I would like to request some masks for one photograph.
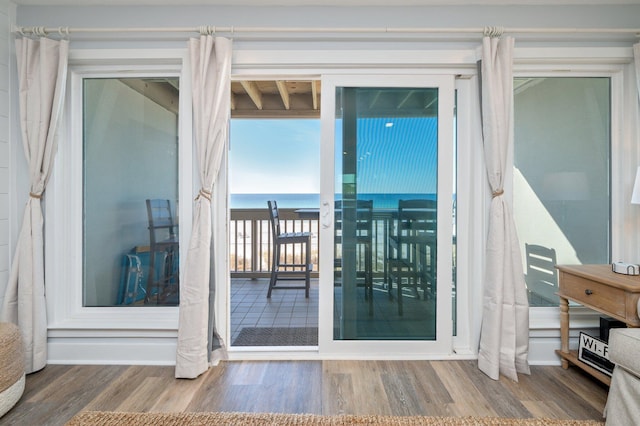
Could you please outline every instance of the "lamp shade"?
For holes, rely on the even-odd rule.
[[[638,167],[637,170],[635,181],[632,194],[631,201],[632,204],[640,204],[640,167]]]

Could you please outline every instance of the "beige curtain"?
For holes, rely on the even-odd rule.
[[[633,47],[635,66],[636,79],[637,83],[637,88],[639,99],[640,101],[640,43],[636,43]]]
[[[24,150],[29,169],[30,193],[26,204],[21,228],[11,269],[10,278],[6,289],[1,320],[16,323],[21,330],[25,348],[25,370],[27,374],[44,368],[47,360],[47,319],[45,297],[43,221],[41,202],[51,171],[56,151],[57,139],[56,134],[62,111],[66,85],[68,57],[68,40],[57,41],[45,38],[38,40],[25,38],[16,40],[16,51],[19,86],[19,98],[21,133]]]
[[[517,372],[529,374],[528,355],[529,326],[528,321],[528,303],[519,244],[512,215],[503,193],[508,151],[513,148],[513,79],[512,70],[514,38],[483,37],[481,73],[482,77],[482,118],[485,159],[488,177],[492,193],[487,240],[482,322],[478,365],[480,370],[496,381],[501,373],[517,382]]]
[[[191,61],[194,139],[199,170],[200,188],[194,207],[193,226],[180,288],[180,297],[178,341],[175,376],[179,378],[195,378],[207,370],[209,366],[210,347],[217,338],[215,327],[209,332],[209,319],[214,317],[214,312],[210,308],[209,291],[212,278],[211,269],[212,209],[211,203],[213,187],[216,181],[225,149],[228,145],[228,129],[230,114],[230,79],[232,42],[227,39],[208,35],[189,40],[188,47]]]

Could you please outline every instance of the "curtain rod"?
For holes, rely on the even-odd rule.
[[[505,33],[568,34],[635,34],[636,37],[640,37],[640,29],[628,28],[512,28],[496,27],[456,28],[429,28],[411,27],[403,28],[381,27],[358,27],[354,28],[336,27],[269,27],[215,26],[180,27],[44,27],[27,27],[15,26],[13,32],[24,36],[31,35],[42,37],[55,34],[65,37],[73,33],[160,33],[164,32],[197,33],[204,35],[213,35],[220,34],[234,36],[244,33],[323,33],[386,34],[456,34],[471,33],[482,34],[486,36],[499,36]]]

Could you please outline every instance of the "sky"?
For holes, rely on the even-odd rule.
[[[359,119],[357,130],[357,181],[359,193],[435,193],[437,188],[437,119],[422,117],[397,117],[393,118],[379,118]],[[341,168],[341,150],[336,152],[336,169]],[[337,144],[341,143],[337,134]]]
[[[278,120],[256,119],[232,119],[230,131],[230,193],[320,193],[320,119],[282,119]]]
[[[232,194],[255,193],[320,193],[320,119],[231,119],[230,190]],[[433,118],[377,118],[373,119],[360,119],[358,123],[358,193],[435,193],[437,186],[437,120]],[[338,133],[337,144],[336,169],[341,170],[341,141]],[[340,181],[336,179],[336,188],[340,187]],[[335,123],[340,127],[340,119]]]

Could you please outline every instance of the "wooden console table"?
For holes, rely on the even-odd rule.
[[[562,359],[562,367],[566,369],[572,364],[584,370],[605,384],[610,385],[610,377],[578,360],[577,350],[569,350],[569,300],[573,301],[604,314],[624,322],[630,327],[640,327],[640,321],[637,310],[637,304],[640,297],[640,276],[633,276],[615,273],[611,270],[611,265],[558,265],[559,275],[560,320],[561,338],[561,349],[555,351]]]

